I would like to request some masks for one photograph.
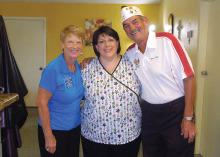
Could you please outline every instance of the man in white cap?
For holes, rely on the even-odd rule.
[[[194,152],[196,129],[194,119],[194,104],[196,89],[196,83],[192,64],[188,55],[184,48],[176,37],[175,37],[170,33],[160,33],[148,32],[147,28],[148,24],[148,19],[142,13],[139,8],[133,6],[131,7],[124,7],[121,11],[121,18],[124,30],[130,39],[132,39],[135,43],[128,48],[125,54],[136,67],[136,73],[142,84],[142,97],[143,101],[142,106],[142,137],[143,153],[144,157],[194,157]]]

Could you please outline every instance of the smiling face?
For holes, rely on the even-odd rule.
[[[129,18],[123,22],[123,26],[124,30],[130,39],[131,39],[135,42],[138,43],[142,41],[147,38],[148,32],[147,27],[148,23],[148,19],[145,17],[143,17],[143,18],[137,15],[135,16],[133,16]]]
[[[104,59],[108,58],[117,57],[118,42],[112,37],[106,34],[100,34],[98,38],[98,44],[97,42],[96,48],[100,54],[100,58],[106,58]]]
[[[62,42],[61,40],[61,45],[63,49],[64,58],[71,59],[72,59],[76,60],[80,55],[82,51],[83,43],[81,38],[76,35],[70,34],[69,35],[68,34]]]

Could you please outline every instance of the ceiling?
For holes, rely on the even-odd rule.
[[[117,4],[161,4],[159,3],[163,0],[0,0],[1,1],[17,1],[17,2],[21,1],[25,2],[23,1],[41,2],[54,2],[71,3],[100,3]]]

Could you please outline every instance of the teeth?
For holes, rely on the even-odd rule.
[[[70,52],[77,52],[77,50],[70,50]]]
[[[133,35],[137,33],[137,31],[134,31],[136,32],[130,33]]]
[[[134,30],[136,31],[131,32],[131,35],[133,35],[139,32],[139,30]]]
[[[105,50],[105,52],[111,51],[109,50]]]

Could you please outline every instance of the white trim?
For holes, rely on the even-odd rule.
[[[8,20],[30,20],[39,21],[43,21],[43,25],[44,39],[43,38],[44,42],[43,44],[44,44],[43,52],[44,56],[43,60],[44,58],[43,65],[44,63],[43,68],[47,67],[46,66],[46,17],[13,17],[3,16],[3,19]]]

